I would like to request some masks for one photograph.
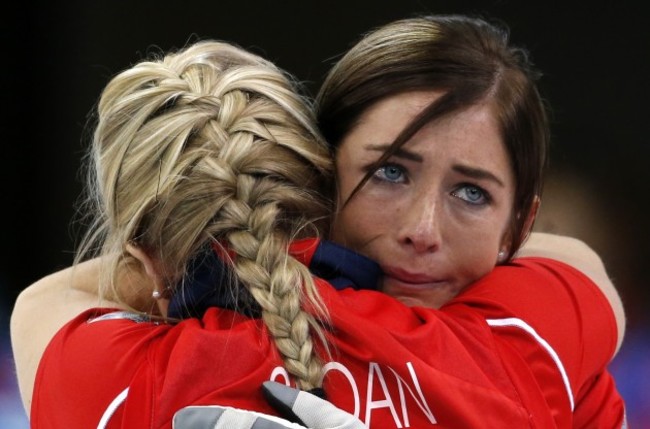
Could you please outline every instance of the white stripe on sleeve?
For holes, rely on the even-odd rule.
[[[110,419],[119,406],[126,400],[128,393],[129,388],[127,387],[111,402],[106,410],[102,416],[98,425],[96,429],[105,429],[107,426]]]
[[[504,319],[486,319],[489,326],[496,327],[515,327],[523,330],[533,337],[549,354],[558,368],[565,386],[570,403],[572,412],[574,409],[574,398],[568,376],[558,354],[547,341],[543,338],[529,325],[524,321],[518,318],[506,318]]]

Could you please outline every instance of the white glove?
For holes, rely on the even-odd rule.
[[[263,383],[263,391],[268,402],[283,416],[308,428],[315,429],[368,429],[363,423],[351,414],[335,406],[328,401],[310,393],[293,388],[277,382],[268,381]]]
[[[172,429],[323,429],[368,429],[363,423],[352,415],[336,407],[331,403],[312,394],[289,387],[279,383],[269,381],[263,384],[263,390],[268,402],[283,415],[297,423],[274,416],[257,412],[221,406],[191,406],[181,409],[173,416]]]
[[[172,429],[307,429],[303,426],[278,417],[257,412],[222,406],[215,405],[213,406],[189,406],[182,409],[175,413],[172,423]]]

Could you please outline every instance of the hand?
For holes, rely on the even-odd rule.
[[[174,414],[172,429],[212,429],[217,428],[242,429],[368,429],[361,421],[352,415],[336,407],[331,403],[307,392],[289,387],[273,381],[268,381],[262,384],[262,391],[271,405],[283,415],[293,421],[262,413],[217,405],[185,407]]]
[[[310,393],[293,388],[277,382],[268,381],[263,384],[262,389],[268,402],[283,416],[308,428],[317,429],[368,429],[363,423],[352,415],[338,408],[328,401]]]
[[[278,417],[257,412],[216,405],[213,406],[189,406],[182,409],[175,413],[172,423],[172,429],[213,429],[217,428],[240,429],[308,429],[300,425]]]
[[[209,429],[218,428],[243,429],[368,429],[363,423],[352,415],[336,407],[331,403],[312,394],[289,387],[279,383],[269,381],[263,384],[263,391],[270,404],[291,421],[278,417],[251,411],[221,406],[189,406],[178,411],[174,416],[172,424],[172,429]]]

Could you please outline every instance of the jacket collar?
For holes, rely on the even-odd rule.
[[[235,310],[251,317],[259,317],[261,310],[248,291],[244,287],[236,288],[236,294],[231,287],[218,287],[234,281],[230,270],[216,251],[211,248],[203,252],[190,263],[187,274],[177,286],[175,294],[171,298],[168,313],[169,317],[181,319],[194,317],[199,319],[209,307],[217,307]],[[381,271],[378,264],[366,257],[333,242],[312,238],[294,241],[290,247],[290,253],[301,262],[308,266],[312,274],[325,280],[338,290],[347,288],[375,290]]]

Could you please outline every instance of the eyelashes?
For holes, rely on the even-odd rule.
[[[389,163],[382,166],[376,169],[373,173],[373,178],[380,181],[399,184],[400,183],[406,183],[408,178],[406,172],[405,168],[397,164],[393,163]]]
[[[493,200],[491,193],[481,186],[471,182],[463,182],[455,186],[450,195],[462,201],[471,206],[480,207],[490,204]],[[402,165],[394,162],[389,162],[373,170],[371,177],[376,184],[396,185],[407,184],[411,182],[408,169]],[[366,171],[370,171],[374,166],[370,165],[366,167]]]
[[[472,205],[479,206],[486,205],[492,201],[491,195],[486,190],[479,186],[469,183],[462,184],[451,193],[454,196]]]

